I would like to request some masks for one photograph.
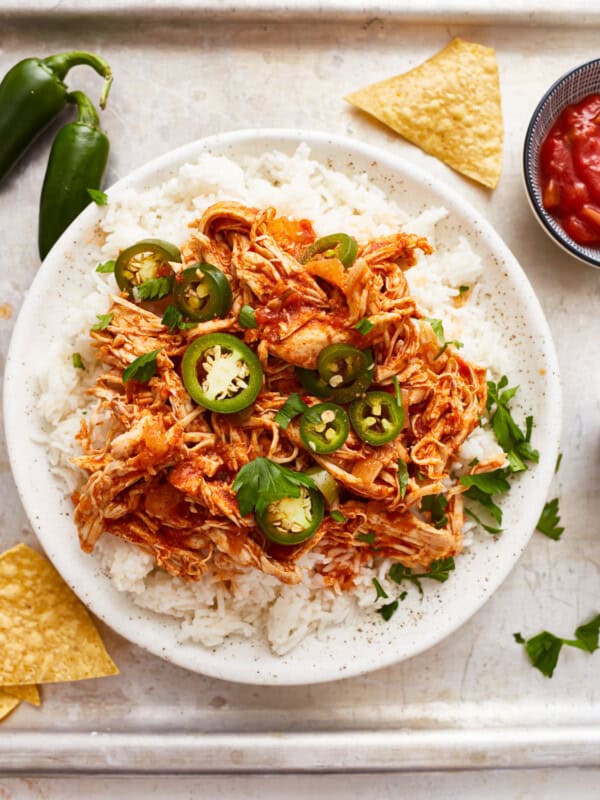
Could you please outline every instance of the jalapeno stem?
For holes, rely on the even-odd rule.
[[[86,65],[91,67],[100,75],[104,77],[105,81],[101,95],[100,102],[101,109],[105,108],[108,97],[113,80],[112,70],[109,64],[101,57],[95,54],[83,51],[69,51],[45,58],[43,61],[54,73],[60,80],[64,80],[67,74],[72,67],[80,65]]]

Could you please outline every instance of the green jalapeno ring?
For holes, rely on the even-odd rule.
[[[323,381],[332,388],[336,388],[350,384],[360,375],[366,371],[369,365],[369,357],[365,352],[347,343],[338,343],[327,346],[319,353],[317,365],[318,373]]]
[[[164,240],[150,238],[141,240],[120,252],[115,263],[115,279],[120,289],[128,294],[134,300],[134,288],[147,280],[158,277],[157,272],[160,265],[170,262],[181,262],[181,255],[179,249],[173,244]],[[142,260],[141,264],[137,270],[132,263],[135,257],[146,253],[151,254],[150,258]]]
[[[330,400],[338,404],[349,402],[365,393],[371,384],[373,379],[373,369],[371,364],[365,372],[358,376],[354,382],[347,386],[342,386],[337,388],[333,388],[327,385],[321,378],[318,373],[302,368],[296,368],[295,373],[304,389],[310,394],[320,398]]]
[[[309,408],[303,415],[300,422],[300,435],[303,442],[312,452],[324,454],[333,452],[343,445],[348,436],[350,426],[348,416],[344,409],[334,403],[321,403]]]
[[[295,367],[295,373],[299,381],[305,390],[310,394],[320,398],[329,398],[331,393],[331,388],[320,378],[319,374],[311,370],[299,367]]]
[[[284,498],[269,505],[262,514],[256,513],[256,520],[265,537],[275,543],[283,545],[297,545],[311,538],[320,526],[324,515],[324,506],[321,494],[313,489],[307,489],[303,487],[298,498]]]
[[[362,440],[371,445],[378,446],[388,443],[397,437],[402,430],[404,423],[404,411],[393,396],[383,391],[374,391],[368,393],[363,397],[352,402],[349,408],[350,421],[355,432]]]
[[[241,411],[253,403],[261,390],[263,379],[263,371],[259,360],[253,351],[238,338],[230,334],[215,333],[202,336],[193,341],[185,351],[182,361],[182,375],[185,387],[192,398],[198,405],[218,413],[231,414]]]
[[[317,255],[323,255],[327,258],[332,257],[336,257],[343,265],[347,269],[353,265],[358,253],[358,245],[355,239],[344,233],[333,234],[320,238],[303,252],[300,259],[300,263],[306,264]]]
[[[231,308],[232,302],[232,296],[231,287],[227,278],[221,270],[208,263],[198,263],[187,268],[176,276],[173,295],[175,302],[180,311],[193,321],[198,322],[206,321],[218,317],[225,317]]]

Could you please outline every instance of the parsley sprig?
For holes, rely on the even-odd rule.
[[[432,562],[428,571],[421,573],[416,573],[411,569],[399,563],[393,564],[388,573],[388,578],[399,585],[406,581],[413,583],[418,589],[420,594],[423,595],[423,589],[421,583],[421,579],[431,579],[440,582],[444,582],[448,580],[450,572],[455,569],[455,564],[453,556],[443,559],[439,559]]]
[[[171,280],[167,277],[159,277],[148,279],[135,288],[136,299],[141,300],[157,300],[167,296],[171,291]]]
[[[560,539],[565,527],[559,527],[560,520],[559,509],[559,501],[558,497],[546,502],[546,503],[536,527],[536,529],[548,537],[556,541]]]
[[[183,315],[175,305],[169,304],[166,309],[161,320],[161,324],[169,328],[170,332],[174,333],[176,329],[182,330],[196,327],[197,322],[193,322],[185,321]]]
[[[424,495],[421,501],[421,511],[428,511],[431,515],[431,520],[435,528],[443,528],[448,522],[448,518],[446,511],[448,504],[447,498],[441,493],[436,495]]]
[[[561,650],[564,645],[583,650],[589,653],[595,652],[598,648],[600,625],[600,614],[598,614],[589,621],[576,629],[574,639],[563,639],[547,631],[543,631],[530,639],[525,640],[520,633],[513,634],[516,643],[523,645],[532,664],[536,668],[547,677],[552,678]]]
[[[144,354],[137,358],[123,370],[122,376],[123,384],[131,380],[135,380],[141,383],[146,383],[156,374],[157,368],[157,356],[162,348]]]
[[[316,489],[315,483],[311,477],[303,473],[290,470],[264,457],[258,457],[241,468],[237,474],[232,486],[234,492],[236,492],[240,512],[243,517],[255,510],[259,514],[264,513],[269,505],[278,500],[291,497],[295,498],[299,497],[302,488]]]
[[[426,318],[426,321],[429,322],[441,346],[440,350],[436,354],[433,359],[435,361],[444,353],[449,345],[453,345],[457,349],[464,347],[463,343],[457,340],[446,340],[442,321],[440,319],[432,318]]]
[[[309,406],[303,401],[298,393],[293,393],[288,398],[280,410],[275,415],[274,420],[282,430],[286,430],[290,423],[295,417],[308,411]]]

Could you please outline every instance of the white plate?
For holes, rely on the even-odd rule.
[[[501,584],[527,545],[545,501],[557,456],[561,408],[557,363],[549,329],[535,294],[518,263],[490,225],[456,194],[417,168],[380,150],[342,137],[298,130],[257,130],[233,132],[201,140],[169,153],[132,173],[108,191],[113,198],[126,187],[146,188],[176,174],[179,166],[206,151],[235,158],[277,149],[292,155],[300,141],[309,143],[312,157],[349,174],[366,171],[373,181],[411,213],[432,205],[444,205],[451,213],[438,229],[439,240],[464,235],[485,263],[484,283],[490,294],[489,313],[501,322],[506,334],[504,342],[514,362],[509,381],[521,386],[518,396],[522,409],[535,416],[534,444],[542,451],[539,465],[513,479],[511,491],[503,503],[505,533],[498,539],[483,539],[456,560],[456,570],[445,584],[428,584],[423,600],[413,591],[387,625],[375,612],[358,626],[342,625],[319,639],[311,635],[285,657],[275,657],[263,643],[235,638],[216,649],[177,641],[178,622],[138,608],[101,573],[96,559],[80,552],[70,501],[50,471],[46,450],[35,442],[36,368],[61,325],[61,294],[82,270],[90,270],[85,244],[93,241],[99,211],[90,205],[63,235],[44,262],[24,302],[14,330],[7,362],[4,397],[8,447],[15,480],[28,517],[49,558],[85,604],[117,632],[146,650],[186,668],[218,678],[256,684],[305,684],[342,678],[372,670],[409,658],[439,642],[471,617]]]

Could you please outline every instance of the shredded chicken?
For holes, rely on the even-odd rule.
[[[88,476],[73,498],[82,549],[90,552],[104,532],[123,538],[150,553],[160,567],[181,578],[198,581],[209,567],[228,580],[243,569],[254,568],[290,584],[302,580],[301,556],[310,550],[322,557],[315,568],[337,592],[349,588],[361,567],[373,560],[374,550],[360,534],[374,533],[377,557],[394,559],[408,567],[428,568],[432,561],[460,553],[463,518],[461,488],[448,480],[460,446],[478,424],[487,400],[485,370],[460,358],[452,346],[443,350],[409,293],[405,272],[416,263],[418,250],[427,255],[433,250],[425,238],[401,233],[363,243],[354,264],[347,270],[335,257],[303,259],[303,255],[316,238],[311,223],[278,217],[272,207],[262,210],[224,201],[211,206],[193,225],[192,237],[182,247],[184,265],[206,260],[222,270],[230,281],[234,302],[228,316],[171,332],[154,312],[119,295],[112,297],[108,327],[91,332],[99,361],[106,367],[90,391],[97,399],[97,409],[78,434],[83,454],[74,461]],[[342,447],[327,456],[308,452],[295,421],[283,431],[273,419],[291,392],[299,392],[309,405],[318,402],[299,385],[294,366],[315,369],[320,351],[329,344],[342,342],[372,351],[375,363],[373,388],[394,392],[392,378],[397,377],[405,418],[404,429],[396,439],[380,447],[369,446],[351,431]],[[301,471],[317,461],[341,486],[343,523],[327,516],[314,536],[298,546],[277,546],[267,541],[251,515],[242,517],[232,485],[239,468],[259,456]],[[265,372],[265,383],[253,406],[238,414],[220,415],[194,405],[182,382],[180,364],[187,346],[201,335],[225,331],[236,334],[255,350]],[[146,383],[122,382],[122,371],[137,357],[158,349],[156,374]],[[429,512],[418,510],[424,496],[445,493],[448,503],[443,524],[434,525]],[[258,328],[242,330],[237,318],[244,303],[253,307]],[[504,462],[502,454],[473,470],[495,469]],[[374,326],[363,336],[354,325],[366,316]],[[400,461],[408,466],[407,486],[401,488],[398,473]]]

